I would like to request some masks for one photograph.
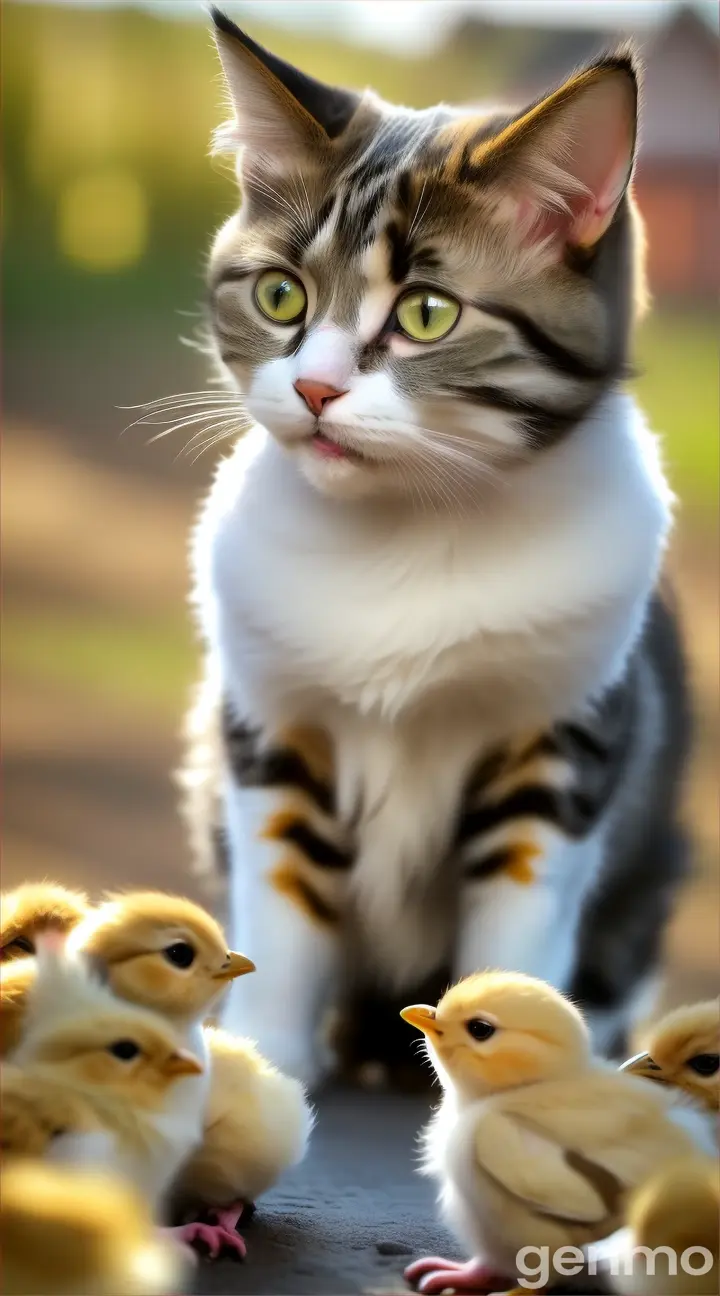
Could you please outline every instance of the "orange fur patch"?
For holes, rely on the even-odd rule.
[[[331,783],[333,776],[333,761],[332,746],[328,735],[324,730],[310,726],[296,726],[281,732],[273,743],[273,747],[278,746],[289,748],[298,754],[316,780]]]
[[[437,142],[443,145],[449,145],[449,152],[444,165],[444,176],[450,180],[455,179],[463,158],[464,148],[483,124],[483,117],[472,117],[453,123],[440,132]]]
[[[505,870],[508,876],[518,884],[525,885],[533,883],[536,879],[536,872],[532,865],[532,861],[542,856],[542,851],[539,846],[531,842],[517,844],[512,850],[512,857]]]
[[[268,817],[259,834],[260,839],[270,841],[283,840],[288,829],[300,822],[305,822],[304,816],[300,812],[298,808],[289,807],[275,812]]]
[[[268,876],[271,886],[284,896],[314,922],[325,927],[336,924],[339,915],[335,909],[329,905],[304,875],[304,871],[291,857],[287,857],[269,872]]]

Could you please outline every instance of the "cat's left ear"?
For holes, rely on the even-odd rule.
[[[605,57],[574,75],[564,85],[520,115],[496,136],[480,141],[466,161],[501,194],[502,209],[516,218],[527,226],[530,239],[554,236],[570,246],[592,248],[609,228],[630,181],[635,157],[639,93],[637,63],[631,50],[627,49]]]
[[[325,85],[266,50],[245,33],[213,5],[210,12],[214,25],[215,39],[234,113],[234,120],[216,134],[216,147],[220,150],[244,148],[251,154],[265,155],[279,162],[297,165],[299,158],[311,154],[322,154],[346,129],[360,102],[360,96],[352,92]]]

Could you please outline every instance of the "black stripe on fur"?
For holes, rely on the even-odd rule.
[[[510,324],[519,332],[525,342],[544,358],[553,368],[569,377],[593,379],[606,382],[626,375],[618,364],[596,364],[571,351],[553,338],[535,321],[519,309],[498,303],[481,300],[473,303],[479,311]]]
[[[229,763],[236,781],[243,787],[293,788],[302,792],[310,798],[323,813],[330,814],[334,813],[334,790],[330,784],[316,778],[300,754],[289,747],[271,747],[264,751],[259,746],[260,733],[236,720],[226,706],[224,713],[223,733]]]
[[[352,864],[352,857],[350,853],[339,848],[316,833],[305,821],[299,818],[285,827],[279,835],[280,839],[296,845],[308,860],[319,867],[334,870],[348,869]]]
[[[564,435],[583,417],[587,414],[594,400],[594,396],[571,409],[550,407],[532,399],[521,397],[507,390],[487,384],[479,384],[472,386],[451,386],[449,391],[475,404],[501,410],[518,419],[526,432],[547,445]]]

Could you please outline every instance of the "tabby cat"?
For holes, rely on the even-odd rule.
[[[216,237],[209,268],[211,331],[225,379],[242,398],[253,425],[220,465],[193,539],[194,595],[207,652],[205,682],[191,718],[186,807],[199,851],[227,857],[232,942],[257,961],[258,974],[232,991],[225,1022],[253,1036],[274,1061],[308,1082],[316,1081],[327,1061],[321,1026],[351,970],[355,992],[401,997],[443,967],[455,977],[490,964],[538,975],[567,990],[586,1011],[599,1049],[614,1050],[655,981],[662,932],[684,864],[677,799],[687,737],[683,665],[672,614],[657,588],[673,505],[654,437],[624,386],[633,322],[642,306],[641,236],[629,191],[637,133],[638,72],[628,49],[601,58],[523,111],[410,110],[320,83],[262,48],[215,9],[215,36],[234,113],[217,144],[235,155],[243,202]]]

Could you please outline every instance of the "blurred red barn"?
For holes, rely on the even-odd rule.
[[[720,287],[720,258],[718,254],[718,193],[720,138],[718,119],[718,37],[693,10],[683,9],[657,33],[644,51],[645,63],[643,126],[635,191],[645,220],[648,238],[649,280],[654,294],[716,299]]]
[[[695,9],[683,7],[675,10],[665,23],[650,34],[637,36],[645,66],[642,125],[635,191],[647,230],[649,282],[654,296],[716,301],[720,285],[718,180],[720,156],[718,114],[719,37]],[[618,42],[618,31],[577,29],[554,31],[537,29],[524,33],[525,48],[534,51],[513,75],[513,101],[530,101],[571,72],[576,65]]]

